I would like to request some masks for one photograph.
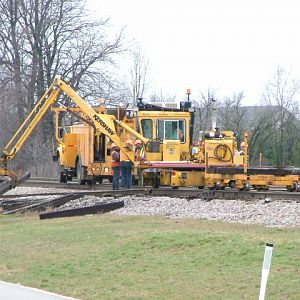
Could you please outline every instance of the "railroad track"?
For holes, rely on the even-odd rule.
[[[56,181],[46,180],[38,180],[34,179],[29,181],[30,186],[47,187],[54,187],[58,186],[58,191],[49,193],[8,195],[0,195],[0,205],[4,210],[4,214],[11,214],[19,212],[32,211],[42,211],[56,208],[72,200],[88,196],[93,196],[115,200],[124,196],[131,196],[136,195],[148,197],[163,197],[184,198],[189,200],[198,199],[205,201],[209,201],[214,199],[241,200],[251,201],[256,200],[262,200],[269,202],[279,200],[286,200],[300,203],[300,193],[287,192],[282,190],[254,191],[241,191],[232,189],[218,190],[187,188],[178,189],[166,188],[159,188],[159,189],[139,187],[128,190],[119,190],[115,191],[111,190],[111,184],[100,184],[93,186],[80,186],[76,184],[62,184]],[[62,211],[52,211],[40,214],[40,220],[44,219],[98,213],[103,213],[124,206],[124,201],[116,201],[111,203],[99,204],[88,207],[75,208]],[[65,188],[70,189],[71,185],[75,192],[64,191]],[[28,186],[28,181],[23,184]],[[82,190],[82,187],[86,189]]]
[[[10,201],[25,197],[27,202],[28,198],[37,196],[41,197],[62,196],[70,194],[75,194],[81,197],[86,196],[109,197],[117,198],[130,195],[134,195],[158,197],[164,197],[192,199],[200,199],[208,201],[213,199],[244,200],[260,200],[262,199],[267,201],[278,200],[287,200],[300,202],[300,194],[295,192],[275,191],[277,190],[269,191],[240,191],[231,189],[219,190],[213,190],[205,189],[201,190],[189,188],[179,189],[175,190],[170,188],[162,188],[156,189],[139,187],[141,188],[135,188],[128,190],[104,190],[82,191],[78,191],[71,193],[68,191],[64,192],[62,188],[57,192],[33,194],[28,194],[0,195],[0,203],[6,200],[10,199]]]
[[[70,201],[87,196],[95,196],[103,198],[118,198],[129,195],[149,195],[150,191],[145,188],[113,191],[98,190],[100,191],[78,191],[73,193],[60,191],[61,192],[30,194],[0,195],[0,206],[4,210],[3,214],[6,215],[18,213],[22,213],[28,211],[37,211],[39,212],[44,210],[56,208]],[[92,207],[85,207],[73,209],[69,211],[48,213],[44,214],[40,217],[41,219],[52,218],[55,216],[59,217],[80,215],[96,213],[103,213],[120,207],[120,204],[104,205],[99,204]],[[122,205],[124,207],[124,201]]]
[[[107,182],[107,183],[92,185],[80,185],[76,182],[69,182],[68,184],[62,183],[55,179],[39,178],[32,178],[24,182],[21,186],[30,186],[61,189],[61,192],[55,193],[53,194],[65,194],[62,189],[70,189],[83,192],[79,192],[86,195],[101,195],[105,194],[114,195],[134,195],[135,193],[156,196],[165,196],[182,198],[189,198],[193,199],[198,198],[203,198],[207,200],[219,198],[222,199],[240,199],[244,200],[263,199],[269,198],[272,200],[289,200],[300,201],[300,193],[294,192],[288,192],[285,190],[272,189],[264,191],[250,190],[252,191],[240,191],[235,189],[213,190],[205,189],[201,190],[194,188],[186,188],[174,189],[166,187],[155,189],[151,187],[134,187],[130,190],[125,190],[111,191],[111,183]],[[51,193],[47,194],[51,196]],[[3,197],[7,197],[4,194]]]

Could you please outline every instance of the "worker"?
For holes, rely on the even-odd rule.
[[[215,135],[214,133],[215,137],[216,138],[220,138],[224,137],[222,133],[221,132],[219,127],[215,127]]]
[[[239,155],[243,156],[244,154],[245,156],[245,142],[242,142],[240,145],[240,150],[238,151]]]
[[[179,129],[178,130],[178,140],[179,138],[180,142],[183,142],[184,141],[184,137],[183,130]]]
[[[191,153],[193,159],[195,159],[199,151],[199,147],[195,141],[192,146]]]
[[[120,152],[119,154],[120,149],[117,147],[115,143],[112,143],[111,148],[111,166],[113,171],[113,175],[112,184],[113,190],[117,190],[119,189],[120,171]]]
[[[142,161],[144,158],[144,151],[143,146],[141,140],[137,139],[135,142],[135,160],[138,161]]]
[[[141,140],[137,139],[135,142],[135,161],[136,161],[140,162],[144,160],[144,151],[143,146]],[[143,173],[141,168],[137,167],[137,177],[138,185],[142,186],[143,184]]]
[[[120,158],[121,178],[121,187],[130,189],[132,180],[132,163],[126,154],[122,151],[120,151]],[[130,139],[125,142],[126,146],[125,146],[129,151],[133,151],[133,143]]]

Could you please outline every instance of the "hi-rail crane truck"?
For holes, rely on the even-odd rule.
[[[58,102],[60,95],[65,94],[77,105],[84,114],[83,121],[91,125],[98,132],[106,136],[120,148],[128,157],[132,161],[134,161],[134,152],[127,149],[124,143],[116,132],[116,126],[120,126],[140,140],[145,144],[148,144],[149,140],[124,123],[119,121],[112,115],[98,113],[75,92],[66,82],[59,78],[56,78],[38,102],[5,147],[0,158],[0,176],[4,176],[9,177],[12,183],[10,187],[14,187],[17,183],[17,176],[15,172],[8,168],[8,161],[14,159],[34,129],[52,105]],[[80,179],[84,173],[84,164],[79,159],[77,167],[77,175]],[[58,139],[58,143],[63,148],[62,140]]]
[[[111,155],[111,142],[109,138],[102,133],[96,130],[95,126],[79,107],[64,107],[63,106],[50,108],[55,112],[55,135],[59,145],[54,153],[53,160],[58,162],[59,168],[59,178],[60,182],[65,183],[72,181],[75,176],[79,184],[96,184],[97,182],[102,183],[103,179],[107,179],[112,181]],[[134,109],[117,106],[107,107],[101,101],[99,106],[93,106],[93,108],[98,114],[105,115],[103,114],[115,116],[116,129],[116,133],[122,140],[137,139],[117,124],[120,121],[134,130],[137,130],[136,113]]]

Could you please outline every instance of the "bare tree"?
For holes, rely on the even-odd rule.
[[[238,144],[240,144],[244,137],[244,133],[246,130],[246,125],[245,123],[246,119],[246,115],[245,111],[242,107],[242,101],[244,98],[244,92],[240,92],[236,94],[233,94],[232,98],[227,97],[222,103],[220,103],[221,107],[219,110],[219,114],[222,120],[222,128],[227,130],[231,130],[236,133],[237,139]]]
[[[130,71],[130,91],[132,98],[132,102],[133,106],[137,106],[137,99],[139,98],[143,98],[146,86],[146,78],[149,64],[149,60],[145,58],[144,54],[142,52],[140,47],[136,47],[135,49],[131,51],[132,63],[132,67]]]
[[[291,74],[279,67],[278,67],[271,81],[267,83],[263,95],[263,102],[273,109],[273,114],[272,118],[276,121],[272,129],[274,135],[273,144],[273,148],[275,152],[276,162],[277,165],[282,166],[291,160],[290,159],[291,147],[293,147],[293,143],[290,137],[293,136],[295,141],[299,138],[298,131],[294,131],[291,129],[296,127],[292,125],[297,120],[296,116],[298,112],[298,105],[296,101],[296,97],[299,94],[300,82],[291,78]]]
[[[176,96],[165,93],[164,93],[161,89],[159,93],[152,93],[149,97],[149,102],[164,103],[172,103],[176,101]]]
[[[220,124],[222,124],[222,129],[232,131],[235,133],[238,145],[244,140],[244,135],[246,131],[249,133],[248,143],[249,147],[248,150],[250,154],[250,160],[251,164],[255,164],[259,162],[259,153],[263,151],[264,147],[272,134],[271,130],[274,124],[274,119],[272,118],[273,112],[271,107],[265,106],[242,106],[242,100],[244,99],[244,95],[243,91],[238,93],[234,93],[232,97],[228,97],[219,103],[218,115],[220,120]]]
[[[6,103],[18,116],[12,123],[15,130],[44,92],[45,88],[52,82],[55,76],[60,75],[69,79],[70,84],[76,89],[80,89],[82,96],[93,98],[113,93],[114,86],[110,81],[110,69],[115,63],[114,58],[125,50],[122,44],[123,36],[123,30],[113,38],[107,38],[106,29],[109,19],[90,21],[81,0],[0,0],[0,79],[4,86],[3,93],[8,96]],[[52,140],[51,135],[53,131],[52,118],[48,115],[38,130],[36,137],[36,145],[41,144],[38,152],[41,160],[48,154],[48,149],[52,148]],[[33,157],[33,147],[28,147],[28,158]],[[28,159],[23,161],[27,163]]]
[[[201,93],[200,96],[196,96],[196,100],[192,95],[192,100],[191,100],[195,108],[195,123],[194,128],[195,134],[195,138],[198,138],[198,134],[201,130],[203,132],[208,130],[212,130],[212,99],[216,99],[215,93],[216,93],[214,89],[208,89],[206,93]]]
[[[273,117],[274,113],[272,107],[264,106],[256,106],[252,107],[244,107],[246,114],[245,123],[246,129],[249,134],[249,139],[248,141],[249,147],[248,151],[250,156],[250,160],[251,164],[258,164],[259,160],[260,153],[266,154],[266,146],[272,137],[274,133],[273,128],[276,122]],[[268,154],[265,158],[265,163],[269,158]]]

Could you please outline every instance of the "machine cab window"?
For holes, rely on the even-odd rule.
[[[186,132],[185,127],[185,120],[158,120],[157,123],[157,138],[161,139],[162,140],[180,140],[181,143],[185,143],[186,138],[185,133]]]
[[[152,138],[153,140],[153,121],[150,119],[142,119],[141,122],[142,132],[143,136],[151,140]]]

